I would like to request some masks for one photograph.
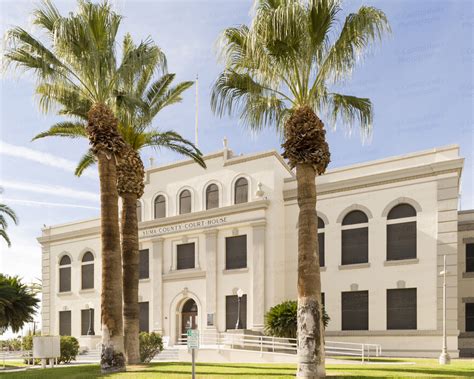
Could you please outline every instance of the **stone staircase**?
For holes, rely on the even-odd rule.
[[[99,349],[92,349],[82,354],[77,355],[76,360],[76,362],[83,362],[83,363],[87,362],[96,363],[100,362],[101,350]]]
[[[179,352],[178,348],[172,347],[168,347],[158,354],[153,358],[152,362],[165,361],[179,361]]]

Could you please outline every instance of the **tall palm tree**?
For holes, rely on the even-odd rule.
[[[7,32],[7,38],[10,45],[5,54],[6,61],[16,67],[34,72],[38,81],[38,91],[44,94],[40,103],[43,110],[48,111],[54,103],[52,99],[58,96],[69,96],[75,104],[75,111],[80,109],[87,112],[87,132],[92,152],[98,161],[101,201],[102,288],[101,299],[102,344],[101,365],[103,373],[125,370],[123,336],[122,297],[122,276],[120,238],[118,218],[118,203],[116,161],[124,149],[125,144],[117,129],[117,120],[112,109],[118,97],[123,102],[134,102],[133,98],[118,90],[119,78],[146,64],[157,55],[156,47],[150,45],[150,41],[141,43],[135,50],[129,52],[121,62],[117,62],[115,47],[117,34],[122,17],[115,13],[106,1],[96,4],[86,0],[79,0],[76,12],[63,17],[49,0],[45,0],[33,14],[33,23],[45,32],[45,44],[21,27],[15,27]]]
[[[39,300],[36,296],[36,291],[32,290],[26,285],[22,283],[20,278],[16,276],[12,277],[0,273],[0,334],[2,334],[6,329],[11,328],[14,333],[18,332],[26,323],[33,321],[33,317],[38,307]]]
[[[0,237],[2,237],[10,248],[11,242],[6,230],[7,230],[8,226],[7,216],[16,224],[18,224],[18,218],[15,212],[8,206],[6,204],[0,203]],[[0,194],[3,192],[3,188],[0,187]]]
[[[139,256],[137,201],[142,196],[144,188],[144,167],[139,151],[147,147],[166,148],[192,158],[201,166],[205,167],[201,152],[190,142],[173,131],[161,131],[152,127],[153,120],[162,109],[173,104],[181,102],[181,94],[191,86],[194,82],[188,81],[172,86],[175,74],[165,73],[154,80],[154,72],[164,71],[163,58],[157,55],[155,60],[147,65],[139,68],[138,71],[120,79],[120,90],[140,100],[135,103],[117,101],[115,111],[118,117],[118,130],[127,144],[117,163],[117,182],[118,192],[122,199],[122,215],[121,220],[124,311],[124,330],[126,358],[128,363],[139,363],[139,311],[138,296],[139,274],[138,270]],[[68,97],[57,97],[53,100],[62,107],[60,112],[64,114],[72,114],[83,119],[84,123],[62,123],[54,125],[48,130],[37,135],[34,139],[50,137],[86,138],[86,113],[80,115],[80,110],[75,110]],[[86,168],[95,163],[95,156],[89,150],[81,159],[75,173],[80,176]],[[136,48],[130,36],[126,35],[123,42],[123,55]]]
[[[324,357],[324,340],[322,323],[319,254],[317,235],[316,192],[315,177],[325,172],[330,160],[329,148],[325,138],[324,124],[317,115],[322,116],[327,115],[333,126],[338,120],[350,126],[356,121],[361,126],[362,136],[370,134],[372,119],[372,105],[369,99],[332,92],[328,86],[348,78],[364,50],[390,30],[386,15],[376,8],[363,6],[356,12],[348,15],[340,28],[337,20],[341,9],[339,0],[257,0],[251,24],[226,29],[222,34],[221,45],[221,55],[225,68],[214,84],[211,99],[212,109],[220,116],[226,113],[238,115],[244,124],[255,130],[259,130],[265,127],[274,127],[283,137],[283,155],[296,170],[297,198],[299,209],[298,252],[298,377],[315,378],[325,376]]]

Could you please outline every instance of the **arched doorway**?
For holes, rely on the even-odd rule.
[[[197,324],[198,308],[196,302],[190,298],[183,305],[181,312],[181,335],[186,334],[188,329],[197,329]]]

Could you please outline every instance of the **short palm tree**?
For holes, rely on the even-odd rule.
[[[142,196],[144,188],[144,167],[139,151],[147,147],[152,147],[157,149],[166,148],[191,158],[204,168],[205,166],[201,152],[190,142],[174,131],[161,131],[152,127],[153,120],[162,109],[173,104],[180,102],[182,93],[194,84],[190,81],[182,82],[172,86],[175,74],[165,73],[153,81],[153,74],[157,71],[164,70],[164,58],[158,54],[154,60],[131,75],[120,79],[120,90],[129,94],[139,101],[135,103],[118,101],[115,108],[118,119],[118,129],[126,144],[117,165],[118,192],[122,199],[122,215],[121,219],[122,245],[125,349],[127,362],[132,364],[140,362],[139,349],[139,312],[138,295],[139,275],[138,271],[139,261],[139,253],[137,207],[137,201]],[[35,139],[49,137],[87,138],[86,128],[87,114],[80,114],[80,110],[74,110],[74,105],[78,102],[87,102],[87,99],[76,99],[72,104],[69,97],[57,97],[53,99],[61,108],[60,113],[73,114],[84,122],[67,122],[54,125],[48,130],[36,136]],[[82,158],[75,173],[80,176],[84,170],[97,161],[90,150]],[[130,36],[126,34],[123,44],[123,53],[136,48]]]
[[[52,104],[51,98],[69,96],[74,103],[75,111],[87,112],[87,133],[92,151],[98,161],[101,201],[102,290],[101,297],[102,343],[101,367],[103,372],[121,371],[125,369],[123,338],[122,293],[122,277],[120,235],[118,219],[118,195],[116,183],[116,160],[124,149],[125,143],[117,129],[117,119],[112,110],[118,98],[122,102],[134,102],[132,98],[119,90],[119,82],[120,78],[153,60],[157,53],[156,48],[148,42],[141,43],[119,63],[116,57],[116,38],[122,17],[115,13],[107,2],[96,4],[86,0],[79,0],[76,12],[63,17],[49,0],[45,0],[33,15],[33,23],[45,33],[46,44],[21,27],[15,27],[7,32],[8,48],[5,55],[5,60],[19,68],[35,72],[38,82],[38,91],[44,94],[41,105],[44,110],[49,111]]]
[[[8,226],[7,215],[16,225],[18,222],[18,218],[16,214],[10,207],[5,204],[0,203],[0,237],[2,237],[10,248],[11,242],[6,230],[7,230]],[[0,186],[0,195],[3,191],[3,190]]]
[[[11,328],[14,333],[18,332],[26,323],[33,321],[33,317],[38,307],[39,300],[36,296],[36,292],[21,282],[21,278],[0,274],[0,334],[2,334],[6,329]]]
[[[325,172],[330,160],[330,153],[325,137],[324,125],[318,116],[327,115],[333,126],[339,120],[350,126],[356,121],[361,127],[363,136],[370,134],[372,119],[372,106],[369,99],[332,92],[328,87],[347,78],[355,67],[359,57],[373,42],[380,39],[384,33],[389,31],[389,25],[385,14],[377,8],[362,6],[358,11],[347,16],[344,23],[339,28],[338,15],[341,9],[339,0],[257,0],[251,25],[228,28],[223,32],[221,42],[221,57],[226,67],[214,84],[211,99],[212,110],[221,116],[226,113],[238,115],[243,123],[255,130],[273,126],[284,138],[283,155],[296,170],[297,195],[299,210],[298,249],[298,377],[313,378],[325,376],[324,359],[324,341],[321,311],[321,289],[318,251],[315,177]]]

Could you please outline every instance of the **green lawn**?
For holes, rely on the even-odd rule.
[[[442,367],[434,360],[427,360],[413,359],[414,364],[406,364],[388,365],[383,362],[379,364],[351,365],[327,365],[327,376],[340,378],[391,377],[407,378],[416,377],[437,377],[441,378],[466,377],[474,377],[474,360],[455,360],[451,365]],[[153,363],[155,364],[130,367],[128,372],[105,376],[100,374],[98,365],[87,365],[72,367],[64,367],[44,370],[36,369],[25,372],[2,374],[0,369],[0,376],[11,378],[42,378],[53,379],[57,378],[80,379],[113,377],[114,378],[135,378],[139,379],[152,378],[175,379],[190,379],[191,364],[183,363]],[[295,365],[247,364],[213,364],[199,363],[197,367],[197,378],[201,379],[210,378],[214,379],[221,378],[231,379],[250,378],[294,378]]]

